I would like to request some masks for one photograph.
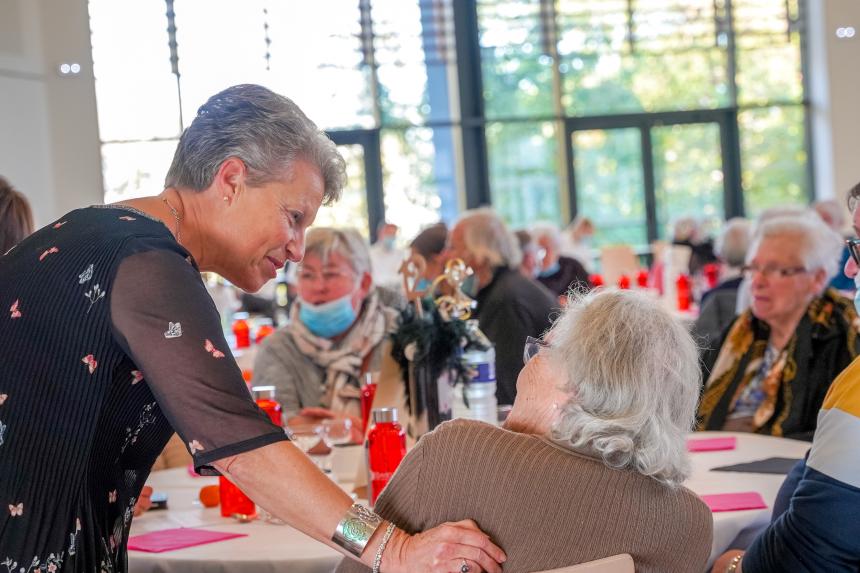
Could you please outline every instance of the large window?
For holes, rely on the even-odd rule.
[[[383,216],[400,223],[403,237],[413,237],[423,226],[456,216],[458,209],[454,125],[449,97],[454,51],[450,3],[395,0],[318,0],[301,4],[271,0],[183,0],[117,4],[111,0],[89,0],[104,172],[106,202],[160,192],[180,131],[192,121],[200,105],[211,95],[235,83],[259,83],[291,98],[324,130],[361,142],[340,147],[349,165],[349,186],[336,210],[322,208],[318,224],[354,225],[368,237]],[[382,177],[367,179],[366,173],[381,169]],[[171,60],[170,42],[175,42],[175,60]]]
[[[802,23],[800,0],[477,0],[484,94],[488,122],[486,132],[493,202],[513,224],[525,225],[535,216],[565,223],[577,212],[596,222],[598,243],[626,242],[641,245],[666,236],[673,221],[688,214],[712,222],[741,213],[754,216],[768,206],[807,202],[809,197],[802,62]]]
[[[231,84],[260,83],[295,100],[317,124],[341,143],[350,171],[350,187],[336,212],[322,212],[319,224],[353,224],[369,237],[382,217],[398,222],[406,239],[440,218],[450,223],[461,209],[490,201],[515,228],[541,220],[565,224],[577,213],[591,217],[597,225],[599,243],[627,242],[640,245],[665,237],[675,220],[688,214],[713,222],[742,213],[752,216],[771,206],[806,202],[810,197],[803,67],[803,0],[317,0],[300,4],[275,0],[168,0],[118,4],[111,0],[89,0],[106,198],[111,201],[159,192],[178,137],[207,97]]]

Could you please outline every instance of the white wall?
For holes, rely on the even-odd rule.
[[[860,0],[810,0],[809,31],[809,94],[811,102],[811,111],[816,193],[821,198],[835,197],[843,203],[847,191],[860,181]],[[838,39],[835,30],[851,26],[856,32],[853,38]]]
[[[74,208],[102,202],[103,192],[87,6],[87,0],[0,0],[0,173],[30,199],[38,227]],[[77,76],[60,76],[58,68],[61,62],[78,62],[83,69]]]

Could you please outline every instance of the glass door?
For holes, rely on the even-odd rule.
[[[318,227],[352,227],[359,231],[366,239],[370,237],[370,226],[367,205],[367,195],[365,158],[364,147],[359,144],[338,145],[338,150],[346,161],[347,181],[339,201],[329,206],[322,206],[319,210],[313,226]]]
[[[715,123],[699,123],[657,126],[650,128],[654,173],[657,233],[658,239],[671,240],[673,223],[682,217],[693,217],[703,226],[703,230],[717,230],[725,217],[724,184],[724,173],[722,164],[719,125]]]
[[[728,188],[725,163],[726,122],[718,112],[712,117],[662,117],[658,114],[644,114],[625,117],[569,119],[567,123],[569,174],[572,213],[590,218],[595,226],[595,247],[626,243],[643,252],[653,240],[672,240],[672,225],[680,218],[693,217],[708,229],[716,229],[725,217],[727,203],[733,200],[735,190]]]
[[[382,188],[382,170],[380,157],[380,139],[378,130],[353,130],[329,132],[329,136],[335,143],[346,162],[347,181],[340,200],[331,206],[320,207],[314,226],[351,227],[355,228],[372,243],[375,239],[377,225],[385,218]]]
[[[576,205],[578,214],[589,217],[595,225],[595,246],[614,244],[628,244],[637,245],[648,244],[645,187],[643,171],[641,137],[639,128],[626,128],[577,130],[570,135],[573,149],[573,166],[576,184]]]

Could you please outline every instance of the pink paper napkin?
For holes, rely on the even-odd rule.
[[[763,509],[768,508],[760,494],[756,492],[740,492],[735,493],[704,495],[700,496],[703,501],[708,505],[712,512],[737,511],[742,510]]]
[[[730,450],[736,449],[736,437],[719,437],[715,438],[687,439],[687,448],[689,452],[704,452]]]
[[[248,534],[241,534],[225,532],[220,532],[189,528],[174,528],[130,537],[128,541],[128,549],[153,553],[159,553],[241,537],[246,537]]]

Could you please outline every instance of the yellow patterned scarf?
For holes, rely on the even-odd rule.
[[[813,332],[823,332],[838,329],[838,324],[849,325],[845,333],[847,346],[852,357],[856,355],[858,317],[850,301],[831,289],[827,289],[821,296],[812,300],[806,314],[807,321],[803,321],[764,377],[762,386],[765,396],[754,416],[754,426],[758,432],[769,425],[769,433],[782,436],[782,424],[789,414],[791,407],[791,383],[798,375],[796,356],[799,344],[806,345]],[[697,430],[717,429],[709,426],[712,417],[718,409],[724,415],[732,411],[738,398],[759,372],[768,343],[769,331],[767,325],[755,318],[749,309],[736,318],[725,338],[705,385],[699,408]],[[726,400],[726,392],[731,392],[730,400]]]

